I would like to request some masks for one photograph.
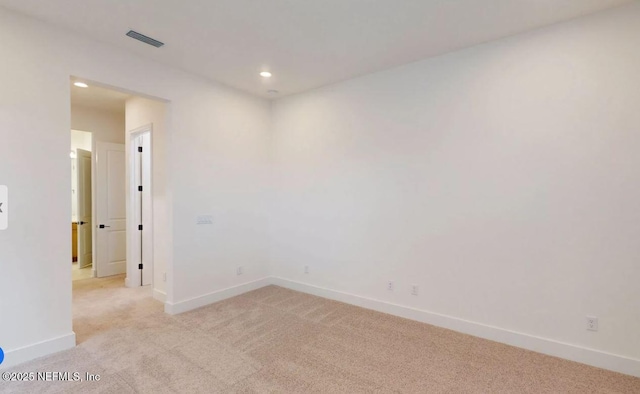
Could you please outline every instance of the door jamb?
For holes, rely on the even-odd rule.
[[[134,142],[134,139],[145,133],[149,132],[150,140],[150,146],[152,149],[153,141],[153,126],[151,123],[131,130],[126,131],[126,178],[127,186],[126,190],[127,198],[126,202],[127,222],[127,257],[125,287],[141,287],[142,272],[137,267],[141,245],[141,240],[139,236],[138,223],[139,212],[136,211],[137,186],[133,173],[135,161],[133,159],[137,146]],[[154,267],[153,248],[153,182],[153,155],[151,150],[149,173],[152,175],[149,181],[151,197],[150,218],[145,220],[149,225],[143,231],[148,232],[152,244],[149,250],[151,255],[147,263],[151,265],[151,287],[154,288],[154,278],[153,271]]]
[[[97,278],[97,266],[96,243],[97,241],[95,228],[96,206],[96,197],[97,199],[96,188],[96,139],[93,131],[82,130],[78,129],[70,128],[70,131],[79,131],[91,134],[91,203],[92,227],[91,231],[92,249],[92,265],[91,269],[92,271],[91,278]],[[77,193],[76,196],[71,197],[77,199]]]

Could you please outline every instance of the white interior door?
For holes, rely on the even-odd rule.
[[[126,179],[125,144],[119,144],[96,142],[96,226],[97,235],[96,256],[97,276],[102,277],[125,273],[126,269]]]
[[[91,169],[92,161],[91,152],[77,148],[77,169],[76,173],[77,177],[77,207],[78,225],[77,229],[78,243],[78,263],[80,268],[89,267],[92,263],[92,203],[91,180]]]

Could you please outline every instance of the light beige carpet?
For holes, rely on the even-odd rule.
[[[61,392],[148,393],[192,392],[197,393],[289,392],[294,393],[392,393],[640,393],[640,379],[602,370],[348,305],[273,286],[266,287],[225,301],[177,316],[165,315],[161,304],[152,299],[148,289],[125,289],[122,277],[105,279],[91,279],[74,282],[74,327],[79,345],[74,349],[24,364],[10,370],[25,372],[64,371],[100,374],[100,382],[0,382],[0,392],[51,393]]]
[[[73,262],[72,265],[72,281],[74,281],[92,278],[93,276],[92,267],[90,264],[88,267],[80,268],[78,262]]]

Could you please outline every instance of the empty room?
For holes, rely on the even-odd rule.
[[[640,393],[640,12],[638,0],[260,0],[0,0],[0,393]]]

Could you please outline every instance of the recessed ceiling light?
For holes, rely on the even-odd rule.
[[[76,82],[73,84],[77,87],[84,88],[88,88],[88,85],[86,83],[80,82]]]
[[[269,78],[273,75],[270,72],[264,71],[260,73],[260,77],[261,76],[265,78]]]
[[[279,92],[280,91],[276,90],[271,89],[273,90],[268,90],[267,93],[271,95],[275,95],[279,93]]]

